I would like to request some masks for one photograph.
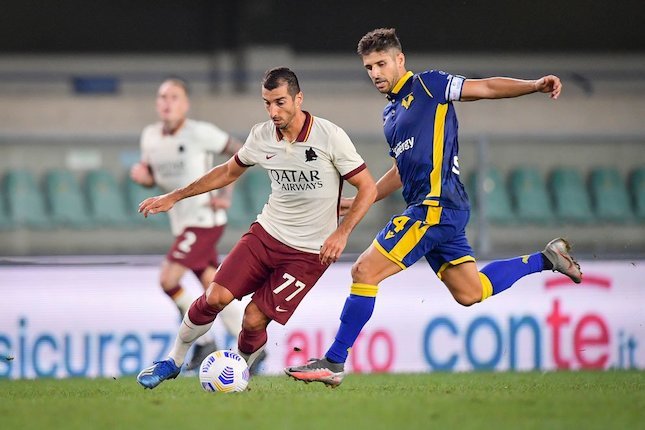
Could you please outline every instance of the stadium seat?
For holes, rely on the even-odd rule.
[[[105,226],[124,227],[134,225],[133,217],[128,215],[125,206],[125,200],[122,192],[115,178],[112,173],[106,170],[94,170],[87,173],[85,180],[85,188],[89,204],[91,217],[98,225]]]
[[[560,167],[553,170],[550,176],[549,186],[554,202],[554,211],[556,216],[559,221],[575,223],[587,224],[595,220],[591,207],[590,199],[581,174],[573,168]]]
[[[517,220],[511,206],[509,195],[504,183],[501,172],[495,167],[490,167],[483,184],[486,203],[487,219],[492,223],[502,225],[512,224]],[[473,172],[470,176],[468,182],[468,188],[467,192],[469,196],[471,205],[476,211],[477,207],[477,184],[479,176],[479,172]]]
[[[30,172],[25,170],[15,169],[7,172],[4,179],[4,190],[6,194],[9,217],[10,221],[15,225],[37,229],[45,229],[50,228],[51,224],[46,214],[44,200],[41,191],[38,186],[34,177]]]
[[[266,171],[258,168],[249,168],[245,174],[245,188],[250,200],[250,207],[253,219],[261,212],[268,200],[268,197],[271,192],[271,184]]]
[[[12,228],[13,224],[11,220],[7,211],[7,206],[5,197],[4,193],[0,187],[0,231],[8,230]]]
[[[523,222],[535,224],[547,224],[553,220],[553,213],[549,197],[544,180],[539,170],[533,167],[517,167],[510,173],[510,187],[513,201],[518,219]]]
[[[79,183],[72,172],[65,170],[51,170],[45,174],[44,181],[45,192],[50,212],[51,219],[55,225],[81,229],[90,227],[91,223],[86,206],[85,200]]]
[[[634,170],[630,176],[630,189],[633,200],[634,214],[639,221],[644,222],[645,220],[645,166]]]
[[[250,201],[250,196],[247,190],[247,175],[251,172],[248,171],[236,181],[233,193],[231,205],[227,212],[228,225],[232,227],[247,227],[254,221],[257,214],[253,210]]]
[[[628,222],[632,217],[627,190],[624,182],[620,174],[617,169],[608,167],[599,167],[592,170],[589,177],[589,185],[596,215],[599,220],[620,224]]]
[[[170,227],[168,213],[163,213],[155,214],[146,218],[141,215],[138,211],[138,205],[147,198],[164,193],[158,186],[147,188],[133,181],[129,177],[125,177],[126,213],[131,217],[133,222],[142,226],[166,229]]]

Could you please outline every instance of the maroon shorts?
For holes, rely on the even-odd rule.
[[[320,263],[318,254],[303,252],[290,247],[272,237],[257,223],[253,223],[223,262],[213,280],[226,288],[238,299],[254,292],[252,300],[265,315],[283,325],[287,322],[301,301],[329,266]]]
[[[210,266],[214,267],[218,267],[218,256],[216,246],[223,233],[225,225],[207,228],[195,227],[187,227],[175,240],[166,256],[167,260],[178,263],[187,268],[193,270],[202,270]]]

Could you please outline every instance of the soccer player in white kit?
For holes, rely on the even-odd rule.
[[[202,176],[214,165],[214,157],[219,154],[234,155],[241,146],[240,142],[211,123],[188,119],[187,114],[190,106],[187,85],[182,79],[172,78],[164,81],[159,87],[156,100],[156,108],[160,121],[145,127],[141,136],[141,161],[133,166],[130,173],[132,180],[147,187],[157,185],[167,193]],[[199,195],[178,203],[169,213],[171,227],[175,240],[162,264],[160,276],[160,283],[163,290],[174,302],[183,318],[194,298],[185,291],[180,282],[186,271],[191,270],[206,290],[212,280],[219,264],[216,246],[223,233],[227,220],[226,209],[230,207],[232,187],[227,187],[217,193]],[[226,329],[232,336],[237,337],[241,328],[243,309],[239,303],[226,309],[221,319]],[[197,368],[208,354],[217,348],[212,339],[203,336],[195,346],[192,361],[187,365],[188,369]]]
[[[363,217],[376,197],[376,187],[373,179],[348,136],[341,128],[323,118],[315,117],[301,109],[303,98],[296,75],[286,67],[267,71],[262,86],[262,97],[271,120],[254,126],[241,150],[226,163],[216,167],[191,184],[170,193],[148,199],[141,203],[139,210],[144,216],[168,210],[181,199],[221,188],[235,181],[250,166],[258,164],[267,170],[272,189],[268,201],[254,223],[223,262],[208,290],[192,304],[179,329],[174,346],[167,359],[141,371],[136,379],[144,388],[154,388],[166,379],[174,379],[179,373],[186,353],[194,341],[207,332],[218,314],[235,299],[253,294],[251,301],[245,309],[242,330],[238,339],[238,351],[251,367],[267,342],[266,328],[272,320],[285,324],[303,299],[331,263],[337,260],[345,248],[350,233]],[[354,203],[339,225],[338,214],[342,181],[346,180],[358,189]]]

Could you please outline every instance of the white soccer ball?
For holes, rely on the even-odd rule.
[[[199,378],[202,388],[208,392],[222,392],[227,393],[244,391],[247,387],[250,376],[249,369],[245,360],[236,353],[228,350],[220,350],[212,353],[205,358],[202,362],[199,369]]]

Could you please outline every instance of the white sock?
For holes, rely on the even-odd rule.
[[[228,333],[233,337],[237,339],[242,328],[242,323],[244,308],[239,300],[234,299],[218,314],[218,318],[220,319]]]
[[[265,349],[266,343],[265,342],[259,349],[254,352],[250,354],[243,353],[243,352],[239,350],[238,346],[237,353],[243,358],[244,358],[247,363],[247,366],[250,368],[264,349]]]
[[[179,294],[172,298],[174,301],[180,313],[180,316],[183,317],[187,312],[194,300],[191,296],[186,290],[182,288],[182,290]]]
[[[186,313],[181,324],[176,337],[175,343],[168,356],[172,358],[177,366],[181,366],[184,362],[185,357],[192,344],[200,337],[209,331],[213,324],[213,322],[205,325],[195,325],[189,318],[188,313]]]

